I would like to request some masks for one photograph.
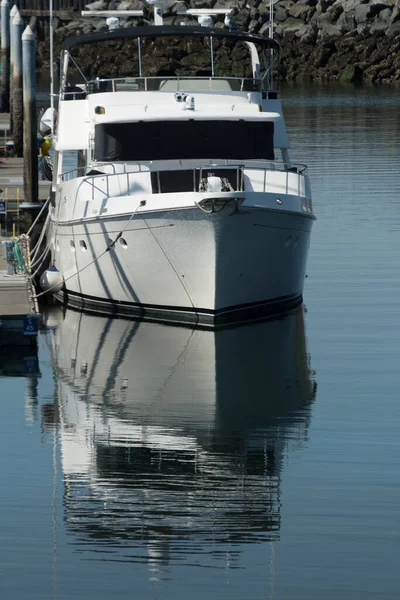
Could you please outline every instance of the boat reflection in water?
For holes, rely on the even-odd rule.
[[[65,486],[64,495],[65,518],[69,530],[79,538],[81,551],[101,550],[103,561],[109,552],[114,560],[149,561],[156,572],[170,561],[225,566],[227,554],[234,563],[241,543],[278,540],[280,528],[280,478],[285,455],[306,443],[311,403],[315,397],[315,385],[306,350],[302,307],[295,312],[277,320],[214,332],[111,319],[66,311],[55,330],[49,331],[57,386],[55,409],[58,425]]]

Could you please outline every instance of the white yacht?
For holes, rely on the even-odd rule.
[[[274,85],[278,47],[272,39],[225,28],[194,26],[171,26],[163,25],[118,29],[69,38],[65,41],[57,122],[54,134],[55,160],[48,234],[53,279],[46,281],[60,303],[91,312],[214,326],[230,321],[237,322],[289,309],[301,303],[313,215],[309,180],[304,165],[291,165],[288,152],[289,145],[280,101]],[[78,61],[88,44],[121,43],[132,49],[132,76],[86,76]],[[165,51],[180,47],[180,62],[169,60],[177,68],[162,72],[156,70],[157,43]],[[68,83],[78,72],[83,78],[73,86]],[[206,58],[207,64],[194,68],[197,60]]]

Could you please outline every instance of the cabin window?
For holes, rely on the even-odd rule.
[[[274,160],[274,148],[273,144],[274,130],[273,122],[232,121],[193,121],[142,122],[134,123],[108,123],[95,125],[95,160],[102,162],[109,161],[144,161],[186,159],[231,159],[235,160],[258,159]]]

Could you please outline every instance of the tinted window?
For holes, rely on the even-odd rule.
[[[95,159],[99,161],[123,161],[183,159],[234,159],[238,160],[251,159],[274,159],[273,138],[273,123],[263,122],[227,121],[167,121],[165,122],[112,123],[95,125]]]

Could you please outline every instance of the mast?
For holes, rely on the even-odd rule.
[[[52,133],[53,131],[54,119],[53,115],[54,103],[54,33],[53,10],[53,0],[49,0],[49,19],[50,41],[50,106],[52,110]]]

